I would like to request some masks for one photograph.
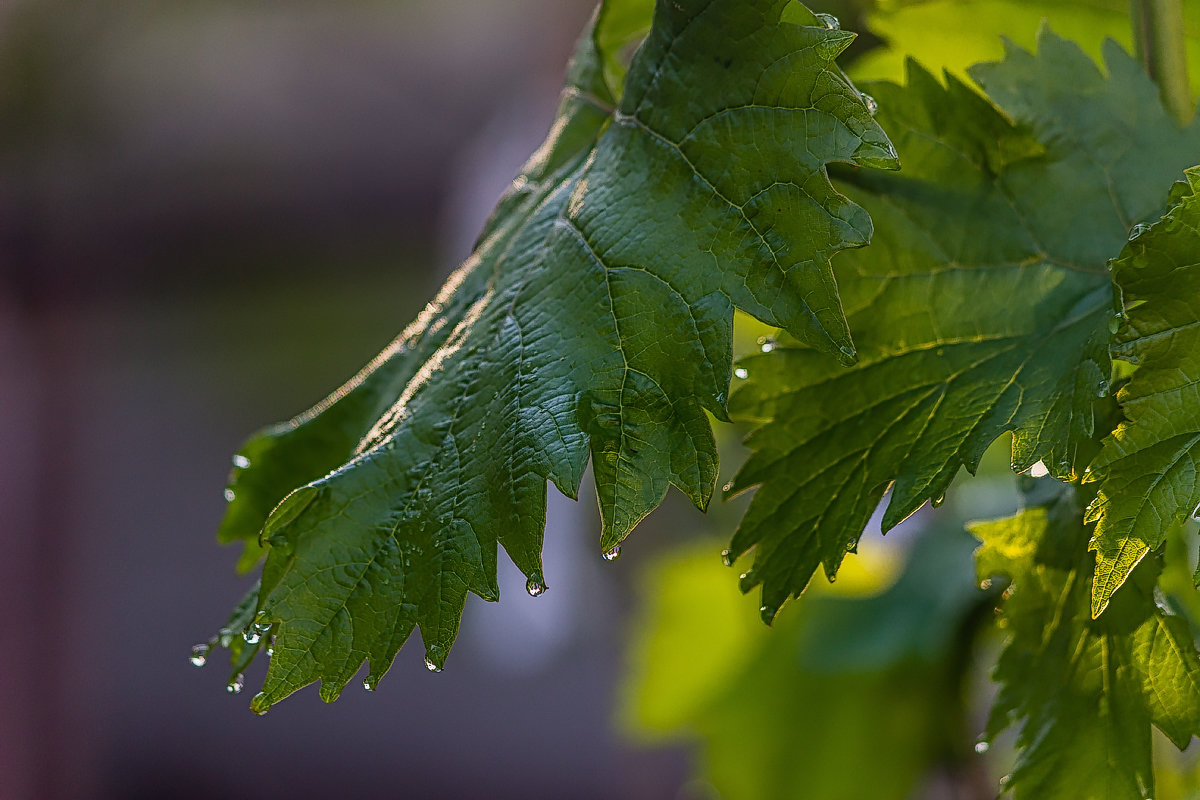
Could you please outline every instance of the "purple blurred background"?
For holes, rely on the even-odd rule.
[[[0,0],[0,610],[0,798],[319,797],[341,796],[673,798],[687,782],[687,757],[680,751],[639,752],[622,743],[611,722],[636,556],[609,566],[599,559],[594,505],[553,498],[546,560],[550,593],[534,601],[507,561],[501,575],[503,604],[469,603],[458,645],[441,676],[425,672],[420,648],[405,648],[380,690],[369,696],[352,685],[335,706],[321,704],[312,686],[258,719],[246,709],[262,667],[241,697],[225,694],[223,668],[192,669],[185,656],[218,626],[250,581],[232,570],[237,553],[214,542],[231,454],[254,429],[299,412],[351,375],[411,319],[469,247],[492,204],[549,126],[565,61],[591,9],[590,0],[519,0],[237,3]],[[630,552],[679,536],[667,533],[632,542]]]

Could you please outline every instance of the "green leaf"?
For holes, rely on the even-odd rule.
[[[653,742],[695,738],[699,745],[699,769],[723,799],[793,798],[899,800],[912,796],[928,768],[976,757],[963,737],[966,717],[963,686],[974,629],[989,617],[994,596],[978,590],[970,568],[974,540],[960,531],[943,531],[917,541],[902,575],[884,590],[890,570],[864,567],[864,558],[835,587],[807,595],[772,631],[758,624],[708,547],[671,554],[647,572],[643,582],[646,605],[638,620],[622,707],[623,725],[639,738]]]
[[[1035,490],[1039,497],[1013,518],[971,524],[970,530],[983,541],[976,560],[981,579],[1004,574],[1013,580],[999,622],[1008,639],[993,676],[1002,685],[987,726],[989,739],[1009,725],[1020,724],[1018,761],[1007,787],[1018,798],[1072,797],[1087,800],[1152,797],[1151,723],[1158,727],[1181,749],[1200,731],[1200,658],[1186,621],[1155,605],[1153,588],[1161,564],[1149,558],[1132,574],[1128,590],[1115,598],[1108,612],[1097,621],[1088,614],[1092,557],[1083,545],[1087,537],[1074,489],[1045,479]]]
[[[905,167],[899,175],[846,171],[841,177],[876,223],[872,247],[838,257],[837,273],[842,299],[859,345],[860,362],[848,370],[810,347],[783,345],[739,363],[749,380],[732,398],[731,413],[762,423],[747,441],[754,452],[729,488],[734,492],[759,487],[730,547],[732,556],[754,549],[754,565],[743,577],[743,589],[762,584],[762,614],[770,620],[784,601],[802,591],[819,564],[831,579],[890,486],[892,495],[882,522],[885,531],[945,492],[961,465],[974,472],[987,446],[1004,432],[1013,432],[1012,466],[1020,472],[1043,460],[1052,474],[1069,479],[1082,467],[1080,451],[1094,432],[1093,410],[1110,377],[1107,345],[1112,289],[1105,262],[1124,244],[1131,225],[1161,210],[1162,191],[1200,151],[1200,125],[1180,131],[1163,110],[1153,85],[1133,59],[1111,43],[1106,50],[1108,77],[1075,46],[1044,29],[1037,56],[1011,46],[1005,60],[971,70],[996,106],[950,75],[944,86],[911,61],[906,87],[881,83],[867,87],[879,99],[879,119],[896,143]]]
[[[828,260],[836,251],[865,244],[872,230],[868,215],[833,189],[824,171],[829,161],[895,167],[895,154],[864,101],[833,62],[854,35],[826,28],[806,10],[801,24],[780,21],[786,2],[677,0],[657,4],[652,29],[631,62],[619,101],[609,85],[615,40],[586,33],[577,51],[555,127],[491,218],[476,251],[415,323],[360,375],[307,415],[250,443],[236,481],[226,538],[263,537],[267,545],[258,616],[278,637],[265,684],[251,707],[260,712],[298,688],[320,679],[322,698],[332,701],[367,658],[374,686],[414,628],[419,626],[430,668],[439,670],[455,637],[467,592],[497,600],[496,563],[500,544],[532,583],[543,583],[541,552],[547,479],[574,497],[590,453],[603,523],[602,549],[614,548],[675,484],[703,508],[715,483],[717,456],[707,414],[723,419],[731,365],[731,318],[735,306],[849,361],[853,351]]]
[[[995,60],[1003,56],[1002,35],[1021,47],[1033,48],[1040,25],[1046,23],[1065,38],[1078,43],[1091,58],[1100,59],[1104,40],[1112,38],[1126,49],[1133,48],[1129,0],[936,0],[917,2],[906,0],[882,0],[868,16],[866,26],[887,43],[852,63],[851,74],[857,80],[898,79],[903,75],[905,61],[910,57],[932,70],[946,69],[960,77],[966,77],[968,68],[978,62]],[[1189,65],[1194,89],[1200,92],[1200,3],[1183,3]]]
[[[1195,514],[1200,501],[1200,229],[1199,170],[1188,170],[1186,183],[1178,184],[1172,196],[1176,204],[1159,222],[1138,228],[1113,266],[1113,278],[1119,289],[1123,322],[1113,339],[1112,356],[1137,365],[1129,382],[1116,395],[1126,418],[1105,442],[1103,449],[1091,465],[1088,480],[1099,481],[1098,496],[1087,512],[1087,522],[1097,522],[1091,548],[1096,551],[1096,576],[1092,604],[1093,615],[1099,615],[1117,589],[1147,553],[1162,546],[1169,529]]]

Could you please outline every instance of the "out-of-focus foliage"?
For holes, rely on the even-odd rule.
[[[1033,49],[1040,26],[1047,24],[1063,37],[1079,44],[1088,56],[1099,62],[1105,39],[1113,39],[1129,52],[1133,49],[1130,21],[1130,3],[1126,0],[936,0],[929,2],[906,0],[882,0],[865,16],[868,28],[885,42],[855,62],[850,72],[857,80],[898,79],[904,74],[904,62],[911,57],[933,72],[945,69],[961,78],[967,78],[969,67],[980,62],[997,60],[1004,55],[1004,38],[1025,49]],[[1194,76],[1192,91],[1200,93],[1200,14],[1200,4],[1184,2],[1190,73]]]
[[[624,726],[646,741],[699,740],[703,775],[729,800],[793,797],[832,800],[906,798],[930,769],[965,770],[974,755],[963,684],[975,630],[988,616],[999,591],[980,591],[969,569],[975,542],[963,532],[945,531],[919,540],[898,578],[895,552],[881,547],[848,564],[836,585],[816,587],[769,630],[754,621],[753,603],[737,592],[708,547],[684,551],[647,569],[643,582],[646,607],[638,624],[630,674],[621,711]]]

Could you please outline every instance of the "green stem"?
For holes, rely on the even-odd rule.
[[[1174,118],[1182,125],[1190,122],[1193,108],[1187,73],[1186,50],[1182,0],[1131,0],[1131,12],[1134,38],[1137,54],[1145,66],[1151,78],[1158,84],[1165,105]]]

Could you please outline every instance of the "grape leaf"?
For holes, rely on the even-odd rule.
[[[1127,589],[1116,597],[1105,615],[1093,620],[1087,611],[1093,565],[1074,489],[1048,479],[1038,482],[1024,510],[1011,518],[971,524],[970,529],[983,543],[976,557],[980,578],[1005,575],[1013,581],[998,624],[1009,634],[993,676],[1001,685],[985,735],[990,738],[1008,726],[1020,723],[1018,761],[1007,787],[1018,798],[1074,797],[1086,800],[1151,797],[1154,786],[1151,753],[1151,723],[1181,749],[1200,731],[1200,660],[1187,621],[1155,605],[1154,586],[1161,563],[1147,558],[1132,574]]]
[[[675,484],[703,508],[715,483],[717,456],[707,413],[725,419],[735,305],[849,362],[854,354],[828,261],[837,250],[864,245],[872,231],[868,215],[833,189],[825,172],[828,161],[895,167],[895,153],[862,98],[833,62],[854,35],[827,27],[797,4],[727,0],[658,2],[650,31],[631,62],[619,100],[611,89],[613,36],[584,34],[551,136],[502,200],[474,253],[420,318],[357,378],[308,415],[251,443],[241,455],[226,538],[254,537],[255,520],[289,482],[295,488],[265,517],[261,537],[268,546],[255,625],[277,637],[265,684],[250,706],[260,712],[305,684],[321,680],[321,697],[332,701],[366,659],[374,686],[414,628],[419,627],[430,669],[440,669],[455,637],[467,592],[497,600],[496,559],[501,544],[535,589],[545,584],[540,561],[547,479],[574,497],[590,452],[603,525],[601,548],[613,549]],[[638,26],[616,12],[605,17],[634,34]],[[296,468],[277,462],[294,450],[302,453]]]
[[[1188,170],[1186,183],[1177,184],[1174,207],[1158,222],[1137,229],[1113,267],[1124,320],[1113,339],[1112,356],[1137,365],[1128,383],[1116,395],[1126,418],[1105,442],[1103,449],[1090,466],[1088,481],[1099,481],[1098,496],[1087,512],[1087,522],[1097,522],[1091,548],[1096,551],[1096,572],[1092,605],[1093,615],[1098,615],[1145,554],[1162,546],[1169,528],[1193,515],[1200,504],[1200,229],[1199,169]]]
[[[1111,42],[1106,49],[1107,77],[1077,47],[1043,28],[1036,56],[1010,45],[1005,61],[972,68],[996,107],[949,74],[944,86],[911,61],[906,86],[871,84],[880,106],[879,120],[894,138],[906,168],[898,175],[847,172],[841,177],[876,223],[872,247],[838,257],[837,272],[842,299],[859,346],[860,361],[849,370],[808,346],[790,346],[786,338],[739,364],[748,381],[732,397],[731,413],[762,423],[747,441],[754,451],[728,488],[732,492],[759,487],[730,547],[731,559],[754,547],[754,565],[741,579],[744,590],[762,584],[762,614],[769,622],[782,603],[802,590],[820,563],[831,580],[890,485],[893,494],[883,518],[884,531],[943,494],[961,465],[973,473],[989,443],[1012,430],[1012,465],[1019,472],[1042,460],[1056,476],[1073,477],[1081,446],[1094,433],[1093,408],[1110,375],[1107,345],[1112,289],[1105,262],[1122,247],[1132,224],[1161,210],[1162,190],[1200,153],[1200,125],[1182,131],[1170,120],[1140,65]]]

